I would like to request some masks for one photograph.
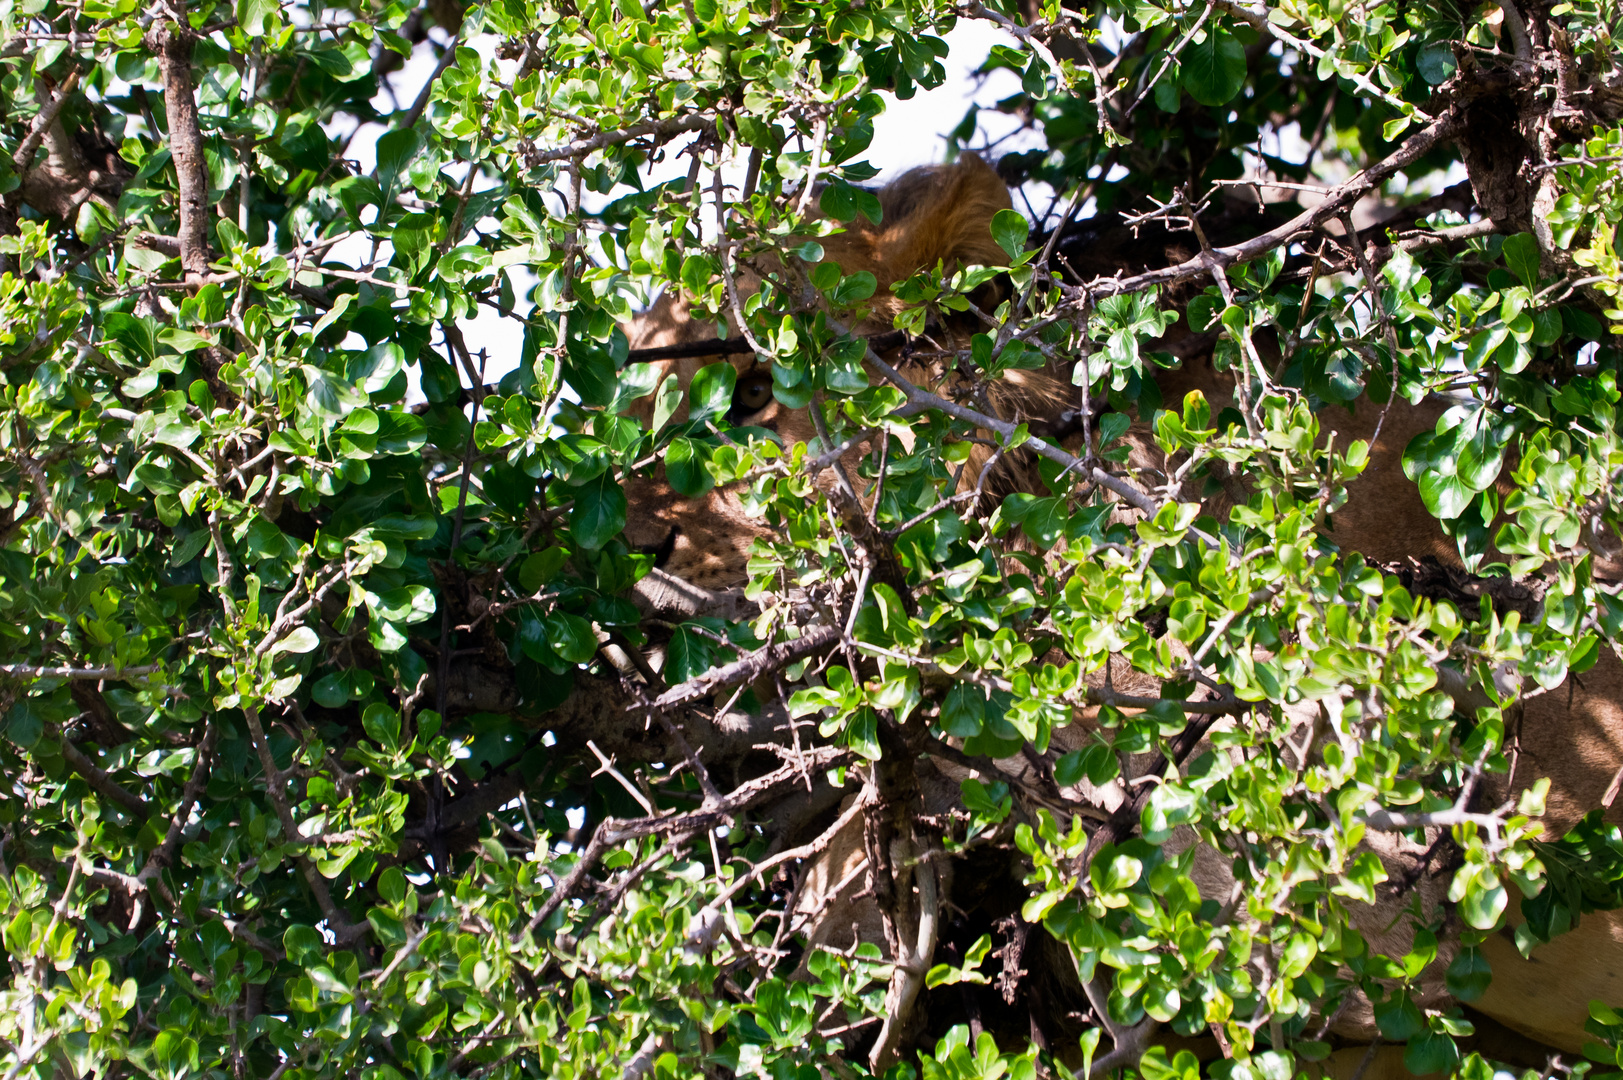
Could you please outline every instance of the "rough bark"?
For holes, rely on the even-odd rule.
[[[209,188],[192,73],[193,38],[186,28],[168,22],[159,24],[147,35],[146,44],[158,56],[165,86],[164,101],[172,160],[176,171],[178,192],[178,216],[177,233],[182,268],[189,279],[207,274],[210,255],[208,235]]]

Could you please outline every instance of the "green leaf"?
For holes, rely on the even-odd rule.
[[[422,621],[433,615],[436,609],[435,594],[423,585],[410,585],[376,594],[370,603],[375,613],[389,621],[410,624]]]
[[[1506,238],[1503,242],[1502,252],[1508,267],[1529,289],[1536,289],[1539,281],[1540,259],[1540,251],[1536,240],[1531,233],[1523,232]]]
[[[1178,826],[1192,822],[1198,815],[1199,793],[1176,783],[1163,783],[1155,787],[1141,815],[1141,823],[1144,839],[1155,844],[1164,843]]]
[[[698,498],[714,487],[714,478],[706,466],[707,457],[702,444],[684,436],[679,436],[672,439],[665,452],[666,477],[672,489],[687,498]]]
[[[1032,500],[1025,509],[1020,518],[1021,527],[1032,542],[1043,548],[1050,548],[1062,537],[1069,522],[1068,506],[1065,499],[1058,497],[1049,497]]]
[[[349,702],[350,698],[348,683],[342,673],[332,673],[319,680],[312,686],[311,693],[312,699],[324,708],[335,709]]]
[[[550,547],[538,552],[532,552],[519,566],[519,583],[526,593],[533,594],[537,592],[552,580],[567,561],[567,555],[563,548]]]
[[[830,302],[837,307],[851,307],[872,297],[877,288],[877,280],[871,272],[861,271],[842,278],[837,286],[830,295]]]
[[[562,378],[577,394],[582,404],[593,406],[607,406],[613,401],[618,385],[617,373],[613,359],[606,350],[572,339],[567,350],[567,358],[562,366]]]
[[[1441,1073],[1446,1075],[1451,1072],[1459,1057],[1457,1046],[1450,1036],[1442,1032],[1426,1031],[1411,1039],[1405,1051],[1404,1066],[1412,1075],[1419,1076]]]
[[[1492,968],[1479,948],[1465,947],[1458,952],[1446,971],[1445,980],[1449,992],[1463,1002],[1471,1002],[1481,997],[1486,991],[1492,979]]]
[[[384,389],[404,369],[405,363],[404,351],[395,342],[384,342],[351,359],[346,367],[346,378],[367,393],[376,393]]]
[[[971,738],[981,733],[984,722],[988,696],[980,686],[970,683],[959,683],[950,690],[943,700],[940,712],[940,722],[943,730],[947,735],[960,738]]]
[[[365,709],[362,719],[363,729],[369,737],[385,749],[395,749],[398,745],[400,729],[400,719],[398,714],[387,706],[380,703],[374,703]]]
[[[586,663],[597,653],[598,641],[591,623],[580,617],[566,612],[554,611],[545,620],[547,640],[559,657],[569,663],[576,664]]]
[[[992,218],[991,229],[994,240],[1003,250],[1011,261],[1017,259],[1023,252],[1030,228],[1029,224],[1023,215],[1013,209],[1000,209]]]
[[[1427,471],[1419,477],[1419,488],[1427,509],[1433,516],[1443,520],[1450,520],[1460,516],[1475,494],[1454,472]]]
[[[960,793],[966,808],[993,823],[1004,821],[1012,808],[1012,798],[1007,785],[1000,781],[984,784],[980,780],[970,777],[960,781]]]
[[[842,275],[838,264],[831,262],[822,262],[813,268],[810,275],[812,283],[821,291],[826,293],[832,290],[840,283]]]
[[[1427,46],[1419,51],[1416,60],[1417,69],[1426,82],[1434,86],[1447,81],[1457,69],[1457,61],[1452,48],[1448,43],[1438,43]]]
[[[731,405],[736,383],[737,373],[733,365],[727,362],[718,362],[703,367],[693,377],[689,390],[689,421],[700,421],[724,414]]]
[[[704,632],[704,628],[692,623],[685,623],[675,631],[667,648],[663,674],[668,683],[674,685],[684,682],[709,670],[715,663],[715,644]]]
[[[574,506],[570,514],[571,531],[576,542],[583,548],[590,550],[600,549],[623,530],[626,523],[627,503],[624,491],[606,472],[577,490]]]
[[[284,948],[289,961],[301,967],[321,961],[324,954],[323,943],[320,935],[312,927],[295,924],[285,930],[282,937]]]
[[[12,707],[6,717],[5,730],[6,738],[15,745],[24,750],[32,749],[40,740],[44,731],[45,717],[41,715],[38,700],[25,698]]]
[[[265,22],[274,13],[279,12],[279,4],[274,0],[238,0],[236,7],[237,21],[247,35],[255,38],[263,36],[265,32]]]
[[[386,188],[392,186],[395,180],[404,172],[422,148],[422,140],[416,128],[397,128],[380,135],[376,145],[378,183]]]
[[[1475,873],[1465,870],[1461,874],[1470,874],[1459,902],[1459,911],[1468,925],[1477,930],[1492,930],[1496,927],[1507,905],[1508,897],[1507,891],[1492,869],[1484,868]]]
[[[1383,1038],[1394,1043],[1405,1042],[1425,1029],[1424,1018],[1419,1009],[1406,991],[1398,991],[1383,1001],[1374,1004],[1374,1017]]]
[[[272,655],[284,652],[298,654],[308,653],[319,646],[320,639],[315,630],[307,626],[299,626],[276,642],[270,651]]]
[[[1246,61],[1244,48],[1234,36],[1225,30],[1213,27],[1207,29],[1204,40],[1190,42],[1180,57],[1183,87],[1197,103],[1209,106],[1225,105],[1238,94],[1244,85],[1246,76]]]
[[[836,180],[825,188],[819,198],[819,206],[823,215],[836,221],[848,222],[856,217],[857,211],[855,195],[850,185],[842,180]]]

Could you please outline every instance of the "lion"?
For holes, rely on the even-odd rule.
[[[857,224],[825,240],[826,254],[847,273],[868,270],[878,281],[871,317],[855,332],[881,334],[900,304],[887,287],[933,265],[1001,264],[989,227],[993,214],[1010,206],[1009,193],[990,165],[968,155],[955,164],[917,170],[879,192],[882,225]],[[1586,916],[1579,928],[1521,958],[1507,929],[1482,946],[1496,973],[1488,992],[1471,1007],[1506,1030],[1484,1024],[1483,1051],[1542,1065],[1541,1048],[1580,1050],[1589,1000],[1623,1002],[1623,917],[1614,912]],[[684,499],[658,478],[629,481],[627,541],[660,554],[656,571],[637,587],[645,611],[685,617],[701,613],[737,618],[748,610],[742,594],[751,542],[766,531],[730,487],[719,487],[696,499]],[[1605,651],[1598,666],[1557,691],[1527,699],[1514,748],[1515,769],[1480,800],[1495,806],[1542,775],[1552,780],[1544,823],[1558,836],[1589,810],[1608,802],[1623,771],[1623,665]],[[1340,446],[1375,435],[1368,468],[1349,488],[1349,501],[1333,515],[1330,541],[1386,564],[1426,556],[1457,566],[1456,547],[1427,512],[1414,485],[1402,477],[1402,451],[1415,436],[1434,427],[1448,402],[1428,401],[1415,406],[1328,408],[1319,415],[1324,434]],[[863,895],[869,850],[856,819],[805,870],[792,916],[810,944],[840,949],[885,939],[874,899]],[[729,419],[773,431],[788,444],[813,442],[818,432],[807,410],[786,409],[773,398],[770,370],[750,355],[732,355],[738,378]],[[1002,418],[1053,424],[1077,402],[1062,372],[1022,372],[998,403]],[[694,319],[680,300],[666,294],[628,330],[634,350],[712,341],[715,324]],[[1198,388],[1217,412],[1233,398],[1232,383],[1199,356],[1157,377],[1167,401]],[[1419,867],[1420,893],[1429,911],[1442,902],[1450,872],[1394,835],[1380,840],[1386,860]],[[1380,1048],[1366,1061],[1362,1047],[1339,1050],[1323,1067],[1328,1075],[1403,1076],[1401,1048]],[[1406,950],[1407,928],[1394,928],[1408,895],[1388,895],[1365,926],[1385,929],[1367,934],[1388,952]],[[918,778],[927,810],[953,805],[962,771],[925,765]],[[1167,463],[1143,427],[1134,427],[1132,465],[1143,470],[1164,470]],[[1350,1040],[1376,1035],[1367,1001],[1337,1019],[1336,1031]],[[690,355],[660,362],[684,387],[698,369],[722,356]],[[1447,1000],[1441,977],[1446,954],[1422,978],[1421,998],[1432,1006]],[[1225,891],[1226,867],[1207,868],[1208,896]],[[950,866],[930,880],[946,894],[952,891]],[[1030,483],[1015,471],[1005,485]],[[631,412],[653,410],[647,400]],[[1517,1034],[1539,1045],[1517,1044]]]

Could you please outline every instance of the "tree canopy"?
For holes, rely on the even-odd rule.
[[[1519,720],[1615,664],[1623,623],[1619,525],[1623,87],[1616,0],[1107,0],[1094,4],[1000,0],[502,0],[479,4],[0,0],[0,921],[9,967],[0,989],[0,1077],[870,1076],[1025,1077],[1125,1070],[1148,1079],[1283,1080],[1338,1049],[1337,1018],[1362,1006],[1411,1071],[1494,1075],[1464,1010],[1491,985],[1484,943],[1510,925],[1524,950],[1623,903],[1623,840],[1597,800],[1541,835],[1545,788],[1519,756]],[[988,265],[929,265],[889,287],[830,258],[842,231],[883,225],[866,155],[885,102],[943,82],[946,31],[972,19],[1006,32],[985,63],[1021,84],[997,109],[1023,120],[1039,148],[986,157],[1026,197],[986,222],[1001,255]],[[761,521],[738,602],[673,619],[634,601],[661,554],[627,538],[629,483],[649,481],[696,500],[727,488]],[[1380,563],[1336,522],[1382,423],[1436,404],[1436,422],[1403,445],[1402,473],[1452,553],[1439,563]],[[849,949],[809,944],[800,893],[853,821],[867,836],[861,887],[884,932]],[[680,383],[624,327],[663,293],[715,326],[714,361]],[[759,358],[781,407],[812,410],[818,437],[792,445],[738,419],[735,353]],[[1005,415],[997,387],[1040,371],[1074,397],[1063,416]],[[1423,853],[1447,895],[1426,901],[1368,846],[1387,835]],[[989,458],[1029,461],[1033,484],[989,495],[964,470]],[[511,322],[521,357],[489,357],[464,332],[478,314]],[[1623,1017],[1595,1005],[1590,1058],[1615,1071]],[[1232,869],[1233,893],[1202,896],[1191,867],[1201,849]],[[1320,417],[1345,406],[1375,426],[1366,440],[1325,441]],[[1165,390],[1197,362],[1234,388],[1231,399]],[[1391,897],[1403,944],[1391,949],[1363,911]],[[905,339],[949,375],[921,384],[895,352]],[[1162,1044],[1170,1035],[1215,1039],[1210,1061]],[[919,793],[925,765],[954,784],[945,804]],[[953,154],[978,148],[974,113],[952,132]]]

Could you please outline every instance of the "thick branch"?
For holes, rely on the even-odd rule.
[[[79,82],[80,72],[74,69],[61,84],[52,100],[38,113],[28,135],[19,146],[12,159],[14,171],[20,176],[31,168],[34,157],[48,130],[55,121]]]
[[[147,44],[158,56],[164,80],[164,98],[171,154],[176,171],[179,199],[177,230],[182,268],[188,276],[207,274],[210,257],[207,229],[209,211],[207,170],[192,77],[193,38],[186,29],[174,23],[160,23],[148,34]]]

